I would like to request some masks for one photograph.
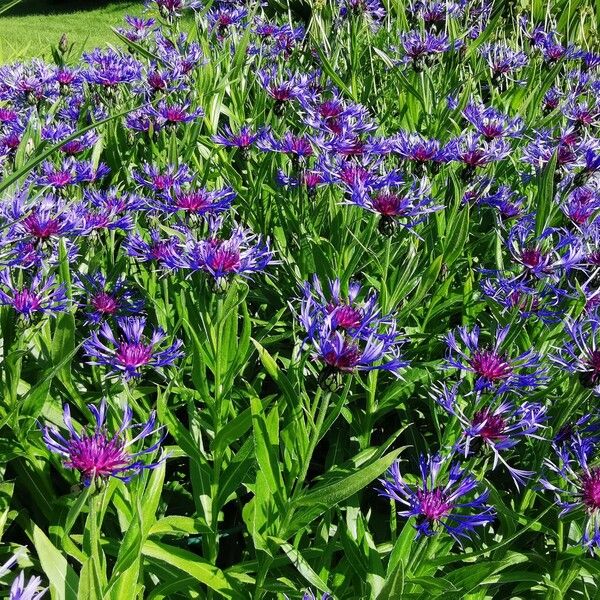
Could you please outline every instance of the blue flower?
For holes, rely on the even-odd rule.
[[[47,314],[54,317],[56,313],[68,311],[68,304],[64,285],[56,283],[56,278],[52,275],[44,277],[41,272],[35,273],[28,284],[26,283],[14,284],[10,270],[2,270],[0,274],[0,305],[9,305],[24,319],[29,320],[38,315]]]
[[[560,517],[573,513],[584,515],[583,535],[581,541],[582,545],[592,553],[600,546],[600,467],[591,465],[592,458],[589,444],[582,440],[579,436],[575,435],[571,443],[562,445],[556,448],[558,461],[555,463],[549,459],[545,459],[544,464],[549,472],[559,476],[560,480],[557,485],[546,478],[540,480],[543,487],[555,494],[557,505],[561,508]]]
[[[43,439],[49,450],[61,456],[66,467],[79,472],[85,485],[89,486],[94,478],[104,479],[114,477],[126,482],[143,470],[156,468],[161,461],[151,463],[145,462],[144,457],[156,451],[160,446],[166,434],[162,427],[156,427],[156,412],[152,411],[146,423],[134,423],[131,406],[125,405],[121,425],[114,434],[110,435],[106,424],[107,408],[106,399],[103,399],[99,407],[89,404],[88,408],[94,417],[95,425],[91,434],[85,428],[78,432],[73,425],[69,404],[63,406],[63,422],[69,433],[69,438],[64,437],[55,426],[51,425],[42,428]],[[145,440],[154,437],[154,443],[144,448]]]
[[[476,325],[470,330],[466,327],[458,327],[457,331],[464,350],[454,332],[449,332],[446,336],[448,351],[446,357],[446,368],[454,368],[473,373],[475,377],[475,391],[494,390],[499,394],[509,391],[518,391],[529,388],[536,388],[547,381],[546,371],[541,364],[541,355],[531,348],[513,358],[509,355],[506,341],[511,326],[498,327],[495,335],[495,339],[491,345],[482,344],[480,337],[480,327]]]
[[[495,510],[486,504],[489,494],[487,490],[477,494],[479,483],[473,476],[465,473],[457,463],[450,464],[447,474],[442,476],[442,469],[449,460],[438,456],[427,456],[420,455],[419,462],[421,481],[416,485],[409,485],[401,474],[398,460],[388,470],[388,479],[381,479],[382,488],[380,494],[399,503],[407,508],[398,512],[400,516],[407,518],[416,517],[415,528],[417,532],[417,537],[434,535],[440,531],[445,531],[461,544],[461,538],[469,539],[477,527],[485,526],[495,519]]]
[[[513,449],[523,438],[540,438],[537,433],[547,419],[546,408],[540,404],[527,402],[517,405],[498,396],[489,399],[479,393],[465,405],[459,401],[458,384],[449,389],[444,383],[440,390],[435,390],[434,398],[438,404],[458,421],[462,434],[454,447],[455,451],[467,457],[477,453],[484,449],[489,449],[493,454],[492,470],[496,468],[498,462],[502,463],[512,477],[517,487],[525,484],[525,480],[533,474],[533,472],[518,469],[510,465],[505,458],[506,451]]]
[[[578,320],[568,317],[564,318],[564,330],[569,338],[557,349],[557,353],[549,356],[550,360],[570,373],[579,373],[579,379],[583,386],[593,389],[595,394],[600,395],[600,322],[595,315],[588,315]]]
[[[90,364],[107,366],[112,373],[120,374],[125,380],[141,377],[143,371],[149,367],[159,370],[172,365],[185,354],[181,351],[183,344],[181,340],[176,340],[162,350],[158,348],[167,338],[166,333],[160,328],[153,329],[152,334],[148,337],[144,335],[146,319],[142,317],[122,317],[117,319],[117,325],[121,332],[119,336],[115,335],[111,326],[107,321],[103,322],[98,331],[92,332],[90,336],[83,344],[83,349],[87,356],[91,359]]]

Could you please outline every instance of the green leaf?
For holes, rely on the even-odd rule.
[[[218,568],[191,552],[159,542],[147,540],[143,546],[142,551],[144,555],[163,562],[190,576],[226,598],[236,599],[240,597],[224,573]]]
[[[544,230],[549,224],[551,209],[554,204],[554,177],[557,161],[557,152],[554,152],[553,156],[536,179],[537,187],[537,191],[535,205],[536,216],[535,225],[535,235],[540,236]]]
[[[292,503],[292,508],[297,512],[288,526],[285,537],[287,538],[301,530],[313,520],[342,501],[363,489],[388,469],[404,448],[400,448],[388,454],[345,478],[315,489],[300,497]]]

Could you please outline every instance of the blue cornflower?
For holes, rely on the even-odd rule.
[[[559,305],[562,299],[566,296],[566,292],[544,282],[528,282],[518,278],[497,276],[481,280],[481,289],[485,296],[499,305],[503,312],[508,312],[523,320],[527,320],[534,317],[545,323],[553,323],[561,320],[563,312]]]
[[[225,125],[222,130],[222,132],[212,136],[212,141],[220,145],[228,147],[237,148],[243,151],[247,151],[251,147],[264,135],[265,131],[264,129],[256,131],[246,124],[241,127],[236,131],[233,131],[229,125]]]
[[[386,12],[380,0],[337,0],[340,7],[339,11],[340,17],[348,19],[352,16],[359,16],[365,18],[372,29],[377,29],[382,21],[386,16]]]
[[[400,131],[393,141],[394,152],[398,154],[401,158],[421,164],[434,163],[440,163],[445,161],[445,157],[441,149],[441,145],[439,140],[426,138],[417,133]]]
[[[161,351],[157,348],[167,337],[166,333],[160,328],[153,329],[152,335],[148,337],[144,335],[146,319],[142,317],[121,317],[116,320],[121,333],[117,338],[108,322],[102,323],[98,331],[92,332],[90,338],[84,341],[83,346],[84,351],[90,359],[90,364],[107,366],[112,373],[121,375],[126,380],[142,376],[142,371],[149,367],[159,370],[167,366],[173,365],[175,361],[185,355],[181,350],[183,345],[182,341],[177,339]]]
[[[578,373],[582,385],[593,389],[595,394],[600,395],[600,321],[595,314],[588,314],[582,318],[577,320],[570,317],[564,317],[564,330],[568,337],[561,347],[557,348],[557,353],[549,356],[550,360],[560,367],[571,373]]]
[[[146,6],[155,5],[162,17],[168,19],[178,18],[182,16],[184,10],[198,10],[202,8],[202,2],[199,0],[146,0]]]
[[[388,328],[385,334],[371,334],[367,339],[357,336],[353,336],[334,327],[331,319],[326,319],[312,338],[313,348],[313,357],[325,364],[325,369],[320,380],[324,382],[332,375],[362,371],[382,370],[391,372],[395,377],[400,377],[400,371],[410,363],[401,357],[400,348],[404,341],[403,336],[397,332],[395,324]]]
[[[286,132],[282,138],[278,140],[273,136],[272,132],[268,131],[255,143],[259,149],[264,151],[275,152],[286,154],[297,160],[304,160],[313,155],[314,151],[308,137],[302,136],[297,136],[290,132]]]
[[[446,532],[461,544],[461,538],[470,538],[472,532],[478,527],[487,525],[495,519],[495,510],[486,504],[489,494],[488,489],[477,494],[479,484],[474,476],[466,474],[457,463],[450,464],[447,475],[442,478],[441,473],[444,464],[449,460],[438,456],[425,456],[421,455],[419,459],[420,474],[421,480],[419,485],[409,485],[401,474],[398,460],[388,470],[388,479],[381,479],[382,488],[380,494],[403,505],[408,508],[397,513],[404,518],[416,517],[415,529],[417,530],[417,537],[434,535],[442,530]]]
[[[220,189],[212,190],[201,188],[176,187],[175,186],[170,193],[160,195],[156,202],[152,203],[155,208],[168,214],[172,214],[181,211],[188,215],[204,216],[215,215],[227,210],[231,207],[232,202],[236,196],[236,192],[229,186]]]
[[[404,52],[401,62],[405,64],[412,64],[415,69],[423,69],[426,65],[431,64],[437,55],[446,52],[450,50],[459,48],[462,43],[459,39],[451,43],[449,36],[443,33],[436,34],[424,31],[415,30],[401,34],[400,39]]]
[[[248,13],[246,8],[224,4],[210,9],[206,15],[209,24],[209,28],[215,35],[218,41],[223,41],[229,34],[231,29],[235,29],[236,26],[243,25]]]
[[[306,332],[306,341],[313,344],[313,356],[326,366],[320,377],[321,382],[344,373],[352,373],[359,370],[387,370],[398,376],[401,369],[409,364],[401,357],[400,350],[405,341],[404,337],[398,332],[395,318],[392,314],[382,315],[378,303],[377,294],[371,293],[363,300],[359,300],[361,293],[361,286],[355,282],[350,284],[347,297],[342,296],[340,280],[329,281],[329,294],[325,294],[318,279],[314,276],[312,286],[307,281],[303,285],[304,294],[298,318]]]
[[[448,349],[446,357],[446,368],[455,368],[472,373],[476,376],[475,385],[475,391],[488,390],[494,390],[499,394],[510,391],[516,392],[529,388],[536,388],[547,381],[546,370],[541,366],[541,355],[534,350],[530,349],[514,357],[509,355],[505,342],[510,330],[510,326],[501,327],[497,328],[493,345],[485,345],[480,342],[480,327],[476,325],[470,330],[466,327],[458,327],[457,332],[462,343],[463,349],[454,332],[449,332],[445,339]]]
[[[84,200],[74,206],[81,219],[81,228],[85,234],[105,229],[110,231],[115,230],[130,231],[133,227],[133,213],[144,206],[143,200],[138,196],[133,194],[121,193],[115,188],[100,191],[90,190],[84,191]]]
[[[302,80],[290,73],[285,74],[287,78],[279,76],[272,70],[263,69],[258,71],[257,75],[259,83],[265,90],[269,96],[275,100],[277,112],[281,110],[284,104],[291,101],[299,98],[305,91],[305,87]]]
[[[32,177],[32,181],[39,186],[46,186],[50,187],[54,190],[61,190],[67,187],[83,183],[91,183],[103,178],[110,172],[109,167],[102,162],[96,166],[91,161],[83,160],[77,160],[71,156],[67,156],[58,166],[50,161],[44,161],[41,165],[37,173]]]
[[[168,102],[161,100],[156,107],[149,107],[149,115],[155,118],[157,124],[161,127],[191,122],[204,115],[203,109],[199,107],[194,109],[191,108],[191,102],[182,103]]]
[[[186,242],[184,249],[176,262],[178,267],[195,271],[204,271],[210,275],[219,283],[231,276],[238,275],[244,277],[249,277],[254,273],[264,271],[267,266],[274,263],[273,255],[268,238],[263,241],[262,237],[234,222],[229,235],[223,233],[223,219],[216,217],[211,220],[209,238],[197,240],[192,237]]]
[[[488,42],[483,44],[479,47],[479,51],[488,64],[494,76],[497,77],[511,73],[522,68],[527,65],[528,61],[527,55],[523,52],[519,50],[515,50],[505,44]]]
[[[106,49],[96,49],[89,53],[83,53],[83,61],[88,65],[82,74],[87,82],[109,88],[115,87],[120,84],[130,84],[140,80],[142,71],[142,66],[140,62],[131,56],[107,47]]]
[[[89,486],[94,479],[107,480],[110,476],[127,482],[144,470],[157,468],[161,461],[149,463],[144,458],[158,449],[164,438],[163,427],[156,427],[156,412],[152,411],[146,423],[133,423],[133,411],[128,404],[124,407],[121,425],[114,434],[110,435],[106,424],[107,408],[106,399],[102,399],[99,407],[89,404],[88,408],[94,417],[95,425],[92,433],[82,427],[78,433],[73,424],[69,404],[63,406],[63,418],[64,424],[69,433],[69,438],[64,437],[53,424],[42,428],[43,439],[49,450],[63,457],[65,467],[79,472],[85,485]],[[146,440],[153,437],[155,441],[147,447],[143,447]]]
[[[426,220],[429,214],[444,209],[443,205],[434,204],[434,199],[429,195],[430,189],[429,183],[423,178],[418,184],[415,180],[411,186],[383,188],[369,193],[363,189],[357,188],[346,202],[356,205],[380,216],[379,231],[385,235],[390,235],[397,226],[407,229],[411,231],[420,223]]]
[[[144,309],[144,304],[128,286],[128,280],[123,276],[119,277],[110,282],[102,272],[97,272],[90,274],[74,274],[74,288],[84,295],[84,302],[79,303],[84,312],[87,324],[97,325],[107,318],[114,317],[138,315]]]
[[[576,434],[571,443],[562,445],[556,448],[558,460],[556,464],[548,458],[543,461],[549,471],[559,476],[561,480],[558,485],[545,478],[540,480],[543,487],[548,490],[554,492],[557,504],[561,508],[560,517],[570,513],[584,513],[583,533],[581,543],[588,550],[593,553],[600,545],[600,467],[592,465],[591,447]]]
[[[127,15],[124,19],[129,27],[127,28],[118,28],[117,31],[129,40],[133,42],[138,43],[148,38],[156,22],[153,18],[146,19],[141,17]]]
[[[157,30],[155,35],[156,45],[156,53],[161,62],[169,66],[173,72],[182,77],[187,76],[200,66],[206,62],[201,48],[198,42],[189,42],[189,36],[184,33],[180,33],[176,38],[166,37],[162,34],[160,30]]]
[[[526,197],[519,195],[519,193],[506,185],[500,185],[495,192],[481,196],[477,202],[481,205],[486,205],[491,206],[496,209],[503,220],[518,218],[523,216],[525,207]]]
[[[572,190],[565,199],[561,202],[560,207],[562,211],[570,220],[576,226],[583,226],[588,225],[595,221],[600,211],[600,192],[590,186],[581,186]]]
[[[60,312],[65,312],[68,308],[65,288],[63,284],[58,284],[54,275],[44,277],[41,272],[36,272],[31,278],[30,282],[17,284],[13,282],[13,278],[10,270],[2,270],[0,274],[0,305],[11,306],[17,314],[27,320],[31,320],[34,316],[46,314],[53,316]]]
[[[514,262],[522,267],[520,276],[527,279],[536,278],[544,278],[553,281],[558,281],[562,275],[579,266],[584,256],[583,249],[577,239],[556,228],[546,228],[539,236],[535,236],[535,219],[529,215],[524,217],[511,228],[508,234],[507,245],[509,251]]]
[[[174,235],[170,237],[162,238],[161,233],[158,229],[152,229],[148,232],[149,238],[147,241],[147,236],[136,232],[129,234],[123,245],[125,252],[130,256],[142,262],[156,261],[162,268],[171,269],[176,268],[181,254],[183,250],[183,240],[179,237]]]
[[[483,167],[493,162],[499,161],[507,157],[511,151],[511,147],[507,140],[500,138],[487,139],[480,135],[472,132],[468,132],[457,137],[448,142],[443,150],[446,160],[450,160],[463,163],[468,169],[473,170],[479,167]]]
[[[475,128],[486,140],[490,140],[503,137],[518,137],[522,132],[524,128],[524,121],[519,117],[510,118],[492,107],[487,107],[471,102],[465,108],[462,113],[466,120],[470,122]]]
[[[462,407],[458,397],[458,383],[450,389],[444,384],[440,390],[436,390],[434,398],[438,404],[458,420],[462,433],[454,448],[459,453],[467,457],[478,452],[483,448],[489,449],[493,454],[492,470],[496,468],[498,461],[504,465],[518,487],[525,484],[525,480],[531,476],[533,472],[518,469],[510,465],[504,456],[507,451],[512,449],[524,438],[535,438],[542,439],[537,433],[547,419],[546,408],[540,404],[527,402],[517,405],[498,396],[488,400],[479,394],[468,402],[468,406]]]
[[[312,341],[320,335],[320,331],[326,321],[330,324],[332,330],[345,332],[354,337],[368,338],[379,333],[382,328],[386,330],[394,327],[394,318],[392,314],[382,315],[378,303],[378,294],[371,290],[363,299],[362,286],[356,282],[350,282],[347,295],[342,294],[340,279],[328,280],[328,294],[324,292],[318,277],[314,275],[311,283],[306,281],[302,284],[303,296],[299,316],[299,320],[307,333],[307,339]]]
[[[40,590],[41,578],[33,575],[26,583],[24,573],[22,570],[13,581],[8,596],[8,600],[41,600],[48,588]],[[0,565],[0,581],[11,570],[20,558],[26,554],[26,547],[20,547],[4,565]]]
[[[162,169],[156,166],[144,163],[140,170],[133,171],[132,175],[134,180],[137,184],[157,193],[162,193],[167,192],[176,186],[181,186],[192,181],[192,176],[189,167],[184,164],[177,166],[170,165]]]

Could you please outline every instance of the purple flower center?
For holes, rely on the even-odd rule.
[[[396,194],[382,192],[376,195],[372,202],[373,208],[380,214],[388,216],[397,216],[403,212],[403,198],[402,198]]]
[[[106,477],[124,469],[129,465],[130,457],[124,448],[122,442],[115,438],[109,440],[104,433],[97,433],[91,436],[83,436],[79,439],[72,439],[69,443],[69,460],[66,465],[81,472],[85,478],[91,478],[95,476]]]
[[[240,254],[238,249],[233,248],[217,247],[212,254],[208,256],[206,262],[208,267],[217,273],[228,273],[237,270],[240,266]]]
[[[19,313],[27,315],[33,312],[40,310],[41,306],[41,302],[38,296],[27,289],[24,289],[15,293],[13,300],[13,307]]]
[[[451,503],[447,501],[443,490],[439,488],[435,488],[431,490],[417,490],[417,497],[419,501],[419,506],[421,514],[429,521],[437,521],[449,514],[453,507]]]
[[[588,367],[589,371],[585,373],[587,381],[594,385],[598,384],[600,381],[600,350],[593,350],[589,355],[586,361],[586,366]]]
[[[195,192],[185,193],[181,194],[176,197],[176,204],[178,208],[194,213],[199,212],[203,212],[211,207],[210,199],[204,191],[197,191]]]
[[[95,310],[101,313],[106,314],[113,314],[117,311],[118,303],[116,299],[105,292],[100,292],[91,299],[91,304]]]
[[[153,346],[140,343],[121,342],[116,353],[116,359],[127,369],[135,369],[149,363],[153,354]]]
[[[340,304],[340,305],[329,304],[327,307],[328,314],[333,315],[333,321],[336,326],[341,329],[351,329],[360,325],[362,317],[361,311],[349,305]]]
[[[544,256],[540,250],[535,248],[524,249],[521,255],[521,260],[524,265],[529,268],[533,268],[537,267],[542,263]]]
[[[490,350],[477,350],[471,358],[470,365],[475,373],[490,381],[505,379],[510,376],[512,369],[510,364],[505,357],[501,356]]]
[[[332,349],[326,352],[323,358],[329,366],[339,370],[348,372],[353,370],[360,361],[361,352],[358,346],[346,342],[345,341],[341,350]]]
[[[72,179],[71,173],[64,171],[60,171],[53,173],[49,174],[47,178],[49,185],[57,188],[61,188],[71,183]]]
[[[589,473],[583,473],[581,480],[581,485],[582,489],[581,493],[583,502],[589,512],[594,512],[600,508],[600,468],[597,467],[590,470]]]
[[[504,431],[506,424],[502,416],[491,414],[489,409],[484,409],[476,412],[471,423],[475,427],[483,425],[477,435],[486,440],[497,441],[505,438]]]
[[[33,236],[42,239],[46,239],[59,232],[60,226],[57,219],[42,219],[37,213],[33,213],[21,221],[23,225],[28,233]]]

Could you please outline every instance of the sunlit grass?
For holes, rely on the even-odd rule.
[[[83,51],[118,41],[110,28],[120,23],[126,14],[139,14],[143,9],[143,2],[133,2],[87,3],[99,7],[72,11],[70,7],[83,8],[86,3],[76,2],[58,2],[54,0],[46,0],[42,2],[24,0],[19,6],[0,17],[0,62],[21,58],[42,57],[47,58],[51,57],[51,48],[57,44],[64,32],[67,36],[69,44],[74,44],[73,51],[75,57]]]

